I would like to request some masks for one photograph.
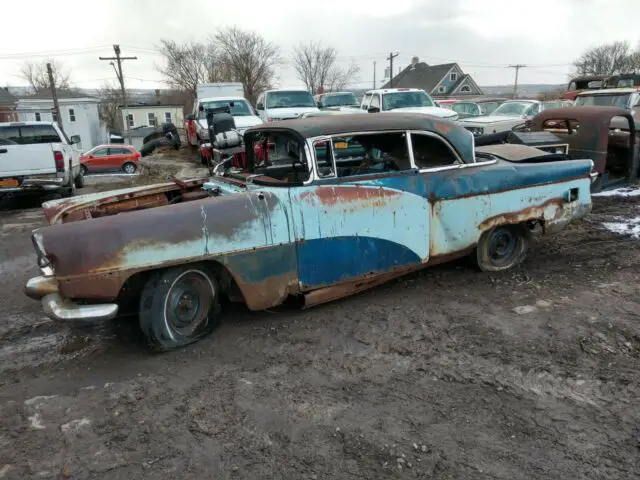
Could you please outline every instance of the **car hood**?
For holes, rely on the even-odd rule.
[[[252,115],[247,116],[233,116],[235,124],[237,129],[242,130],[258,125],[262,124],[264,122],[259,117]],[[198,123],[201,128],[206,129],[208,128],[206,119],[199,119]]]
[[[508,121],[519,120],[524,120],[524,117],[520,116],[476,116],[478,117],[468,118],[464,120],[464,124],[469,124],[470,126],[477,125],[481,125]]]
[[[442,118],[446,118],[457,117],[457,113],[452,110],[438,107],[405,107],[403,108],[396,108],[389,111],[395,112],[422,113]]]
[[[316,107],[294,107],[290,108],[267,108],[267,114],[269,118],[276,119],[287,119],[298,118],[301,114],[312,112],[316,112],[321,111]]]

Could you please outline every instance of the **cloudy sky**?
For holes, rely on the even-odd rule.
[[[389,51],[399,52],[394,66],[406,66],[414,55],[430,64],[457,62],[482,86],[513,83],[513,70],[505,66],[518,62],[530,66],[520,71],[521,83],[564,83],[571,70],[571,62],[585,49],[605,42],[628,40],[635,46],[640,40],[638,0],[397,0],[324,0],[320,1],[282,0],[227,2],[207,0],[92,0],[30,0],[26,5],[21,2],[2,2],[3,25],[0,31],[0,86],[25,84],[18,74],[23,61],[43,61],[48,57],[63,62],[71,72],[74,83],[81,87],[99,87],[115,78],[112,67],[97,57],[112,55],[112,43],[120,43],[124,55],[138,56],[138,60],[124,63],[128,88],[162,87],[162,77],[156,69],[163,57],[156,49],[161,37],[179,41],[204,40],[219,27],[232,25],[257,31],[280,48],[282,63],[278,70],[279,86],[300,86],[288,62],[292,47],[299,42],[320,41],[337,49],[340,63],[358,62],[362,70],[353,88],[369,88],[373,83],[373,61],[377,62],[378,81],[382,76]]]

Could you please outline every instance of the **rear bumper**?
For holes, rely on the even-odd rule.
[[[64,178],[54,177],[47,178],[25,178],[18,187],[0,187],[0,193],[14,193],[36,191],[56,191],[63,187],[65,180]]]
[[[33,299],[41,300],[44,312],[50,318],[54,320],[65,321],[100,321],[113,319],[118,314],[118,304],[112,303],[84,305],[80,305],[70,300],[62,298],[58,292],[58,285],[55,277],[47,276],[38,276],[30,279],[25,286],[25,294]]]

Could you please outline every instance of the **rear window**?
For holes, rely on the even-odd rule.
[[[52,125],[43,124],[41,125],[4,126],[0,128],[0,139],[5,144],[15,144],[22,145],[56,143],[60,143],[61,139]]]

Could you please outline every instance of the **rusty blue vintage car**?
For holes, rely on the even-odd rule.
[[[514,145],[494,146],[487,152],[475,151],[473,135],[461,126],[426,115],[390,112],[373,115],[341,115],[273,122],[246,130],[244,138],[245,154],[218,166],[211,178],[170,182],[52,201],[42,205],[51,225],[34,231],[32,237],[42,275],[28,281],[25,294],[41,301],[46,314],[57,320],[103,320],[112,318],[133,301],[139,316],[140,325],[153,347],[166,350],[186,345],[213,331],[221,320],[221,299],[243,302],[252,310],[266,309],[292,299],[307,307],[343,297],[424,267],[470,255],[482,271],[501,271],[523,260],[533,230],[553,233],[591,210],[590,185],[594,177],[591,159],[558,161],[554,155],[531,147]]]

